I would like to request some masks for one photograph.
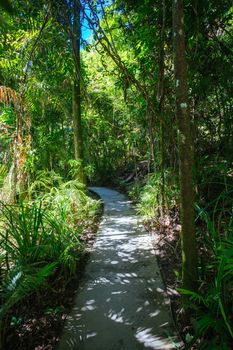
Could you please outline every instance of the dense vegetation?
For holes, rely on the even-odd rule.
[[[94,219],[99,204],[87,195],[86,184],[120,186],[129,192],[150,229],[164,227],[176,217],[182,228],[176,240],[181,240],[182,272],[174,271],[173,275],[179,285],[185,312],[178,322],[191,323],[185,338],[188,347],[196,346],[200,349],[231,349],[233,340],[233,244],[232,211],[233,175],[232,78],[233,7],[230,0],[189,1],[175,0],[132,0],[96,1],[65,0],[49,1],[1,0],[0,49],[0,182],[1,189],[0,254],[0,317],[1,331],[0,348],[4,346],[4,334],[14,318],[12,308],[30,294],[36,292],[43,295],[44,282],[61,275],[68,279],[76,270],[77,264],[84,251],[83,235]]]

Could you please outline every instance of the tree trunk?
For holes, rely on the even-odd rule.
[[[1,193],[1,200],[8,202],[16,202],[20,197],[24,197],[26,191],[27,178],[26,163],[28,155],[30,151],[31,145],[31,118],[29,113],[27,112],[25,104],[20,94],[19,94],[14,90],[5,86],[0,86],[0,102],[7,106],[8,106],[12,103],[14,107],[16,118],[16,129],[14,134],[13,145],[13,163],[11,169],[3,186]]]
[[[79,171],[78,178],[81,182],[86,183],[86,180],[84,172],[84,168],[83,145],[82,131],[81,120],[81,85],[80,87],[81,79],[81,63],[80,50],[81,28],[81,23],[80,19],[81,5],[79,0],[74,1],[74,12],[73,31],[73,35],[71,36],[73,52],[74,63],[75,69],[75,76],[73,86],[73,116],[74,138],[74,152],[75,158],[79,163]]]
[[[14,143],[14,157],[13,164],[14,162],[13,177],[13,187],[14,199],[15,201],[20,198],[24,198],[26,192],[27,174],[26,165],[27,157],[29,153],[31,146],[31,135],[30,131],[31,127],[31,119],[29,114],[23,105],[23,102],[21,102],[20,109],[15,108],[16,112],[16,133]]]
[[[82,138],[81,121],[81,103],[80,88],[80,84],[81,83],[76,80],[74,81],[73,92],[73,116],[74,138],[74,149],[75,159],[80,163],[79,166],[78,178],[81,182],[85,183],[85,179],[83,167],[83,142]]]
[[[187,66],[185,54],[184,14],[183,13],[183,0],[173,0],[173,29],[174,51],[174,65],[175,75],[176,97],[179,147],[180,169],[181,204],[182,243],[182,272],[183,288],[191,290],[196,290],[198,277],[197,270],[197,253],[194,220],[194,197],[192,171],[193,163],[193,152],[190,128],[190,114],[188,106]]]
[[[165,42],[165,31],[166,9],[166,4],[164,0],[162,2],[162,16],[160,36],[160,47],[159,51],[158,72],[158,77],[157,94],[156,98],[158,107],[158,111],[160,126],[160,164],[159,164],[161,175],[161,204],[160,213],[162,217],[164,215],[165,203],[165,164],[164,160],[165,156],[165,142],[164,137],[165,139],[164,133],[165,129],[164,122],[165,122],[164,117],[164,82],[165,60],[165,48],[164,50]]]

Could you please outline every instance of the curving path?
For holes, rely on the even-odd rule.
[[[177,349],[170,310],[169,300],[166,296],[149,235],[145,231],[127,197],[115,191],[105,188],[92,187],[92,189],[103,199],[105,207],[103,219],[100,225],[96,241],[94,246],[95,250],[91,254],[84,278],[78,290],[74,309],[66,323],[63,336],[59,346],[59,350],[104,350],[171,349]]]

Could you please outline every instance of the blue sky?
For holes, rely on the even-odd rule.
[[[91,29],[89,27],[88,29],[88,24],[85,20],[82,26],[82,38],[87,41],[89,41],[89,40],[93,33]]]
[[[93,32],[89,27],[88,23],[86,19],[84,19],[82,26],[82,38],[87,41],[89,41],[91,36],[93,35]],[[88,17],[89,17],[91,12],[88,6],[89,5],[83,4],[84,10]],[[112,4],[112,0],[104,0],[104,6],[110,6]],[[96,7],[100,10],[98,14],[97,14],[100,19],[101,17],[101,6]]]
[[[93,35],[93,31],[89,28],[89,25],[86,19],[84,17],[83,23],[82,21],[82,26],[81,30],[82,34],[82,39],[88,41],[89,41],[91,36]],[[85,4],[84,6],[84,10],[86,14],[89,18],[90,15],[90,11],[89,9]]]

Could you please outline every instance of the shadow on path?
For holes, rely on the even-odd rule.
[[[178,348],[176,337],[171,316],[169,300],[166,296],[150,238],[139,221],[129,200],[123,195],[109,188],[92,188],[103,199],[105,207],[103,219],[100,225],[97,238],[86,269],[85,276],[78,290],[74,308],[66,323],[63,336],[59,346],[59,350],[122,350],[155,349],[165,350]]]

